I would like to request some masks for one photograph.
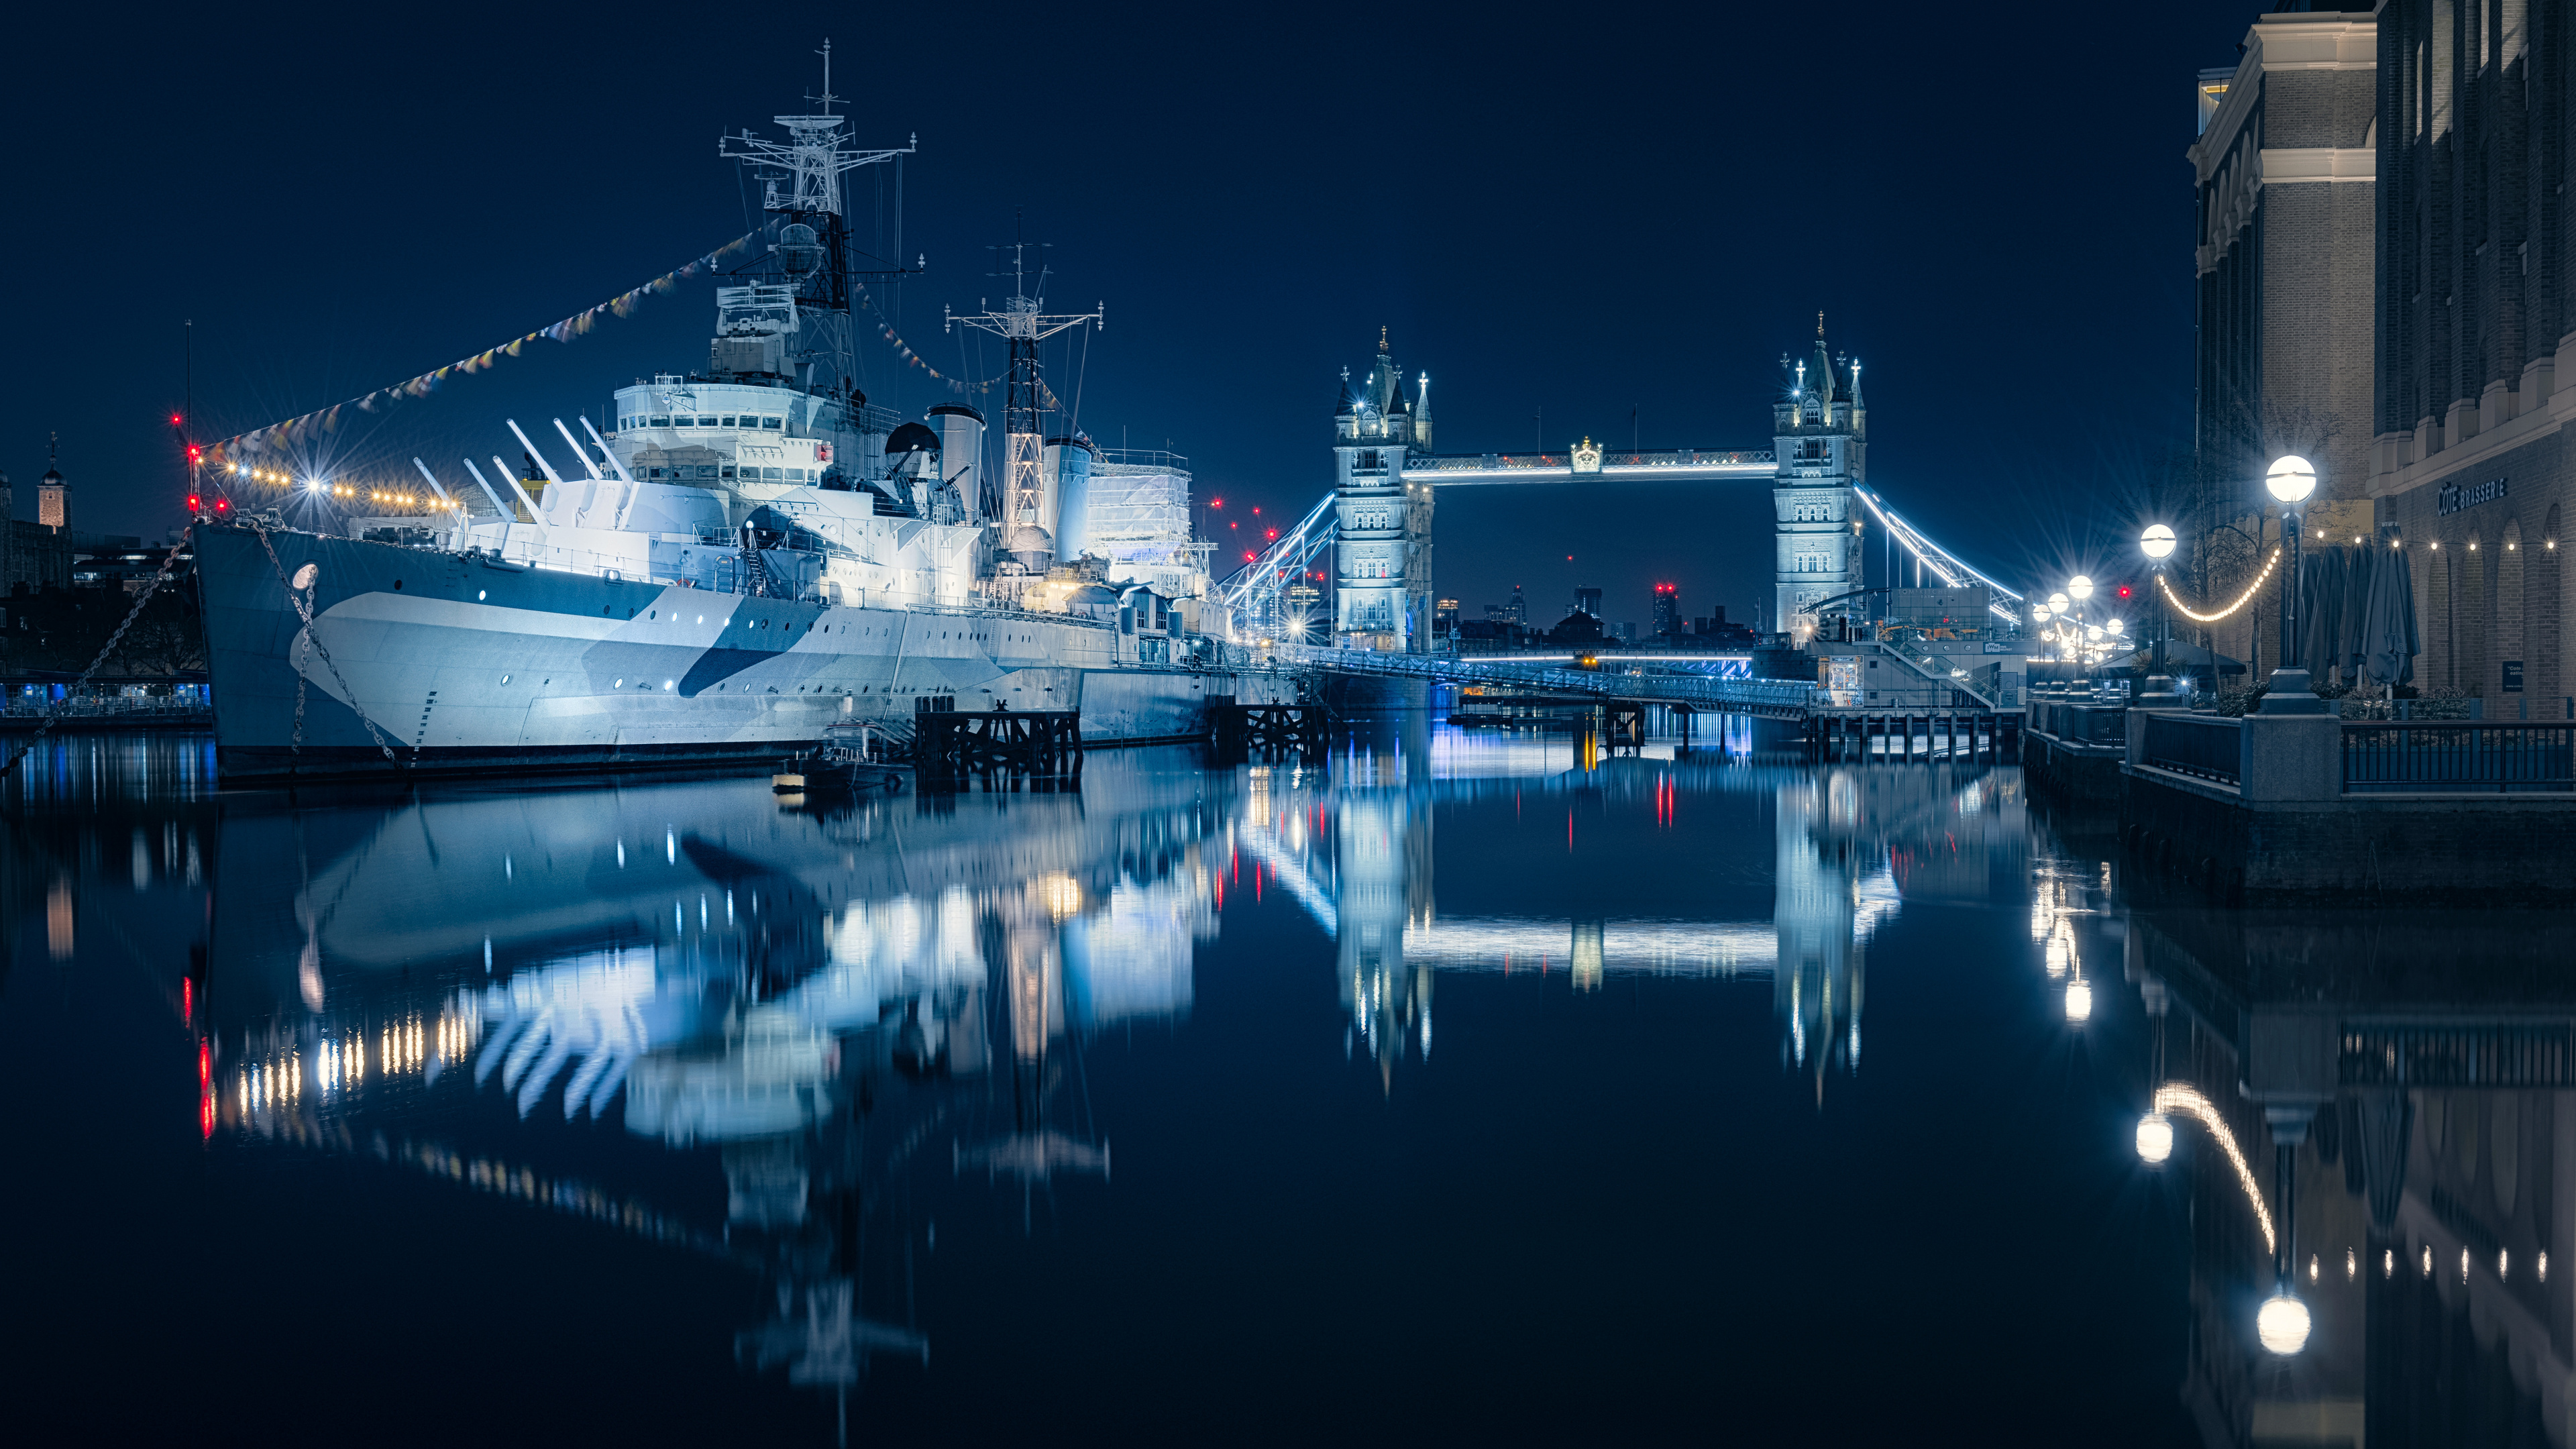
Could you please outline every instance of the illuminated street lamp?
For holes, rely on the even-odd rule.
[[[2157,624],[2153,636],[2147,692],[2151,694],[2170,693],[2170,682],[2165,678],[2167,636],[2169,632],[2169,615],[2165,612],[2163,575],[2166,560],[2176,549],[2178,540],[2174,530],[2165,523],[2147,525],[2140,538],[2141,551],[2150,559],[2156,574],[2156,592]]]
[[[2324,702],[2313,695],[2309,674],[2300,658],[2298,604],[2300,581],[2300,551],[2299,506],[2311,496],[2316,486],[2316,472],[2308,460],[2297,455],[2285,455],[2271,463],[2265,481],[2267,489],[2282,506],[2287,570],[2282,587],[2280,613],[2282,630],[2280,659],[2260,711],[2265,714],[2307,714],[2324,712]]]
[[[2080,603],[2089,599],[2094,589],[2093,583],[2088,576],[2079,574],[2068,581],[2066,591],[2071,598]]]

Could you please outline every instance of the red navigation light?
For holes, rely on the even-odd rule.
[[[1266,537],[1275,540],[1278,536],[1278,530],[1274,529],[1267,530]],[[2124,588],[2123,596],[2126,592]]]
[[[187,506],[192,513],[200,511],[202,506],[200,495],[191,493],[187,498]]]
[[[1253,514],[1257,515],[1261,513],[1261,508],[1257,505],[1252,508]]]
[[[203,448],[198,445],[191,444],[186,448],[188,460],[191,464],[196,464],[202,461],[203,455]]]
[[[2124,584],[2118,587],[2117,594],[2119,598],[2126,599],[2132,597],[2132,590],[2131,586]]]
[[[177,413],[173,413],[170,417],[170,426],[177,427],[182,425],[183,419],[181,415]]]
[[[1255,560],[1256,554],[1252,551],[1246,551],[1244,555],[1247,562]]]
[[[1213,498],[1210,502],[1210,508],[1222,509],[1224,501],[1220,498]]]
[[[216,505],[216,511],[221,514],[229,511],[229,500],[225,498],[218,498]]]

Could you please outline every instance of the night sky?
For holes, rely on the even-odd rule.
[[[182,520],[184,490],[169,416],[182,402],[182,322],[194,319],[194,433],[211,441],[415,375],[595,304],[741,234],[755,205],[715,138],[809,106],[824,36],[863,143],[921,145],[904,166],[904,251],[929,263],[891,302],[907,339],[942,371],[989,378],[999,361],[940,334],[940,307],[1005,296],[984,248],[1015,230],[1049,242],[1054,307],[1107,306],[1108,326],[1051,375],[1100,443],[1175,447],[1231,516],[1299,514],[1326,486],[1337,371],[1367,367],[1383,325],[1409,378],[1428,369],[1441,451],[1560,449],[1584,434],[1621,446],[1765,447],[1781,352],[1807,349],[1821,308],[1834,346],[1865,361],[1873,484],[1948,544],[2011,583],[2123,562],[2189,429],[2193,72],[2233,61],[2257,5],[2192,2],[2137,11],[2055,5],[1476,9],[1409,6],[1135,9],[774,5],[749,9],[382,6],[262,14],[47,6],[14,22],[9,345],[0,351],[0,457],[26,519],[56,430],[78,527],[158,535]],[[1437,587],[1475,613],[1519,582],[1552,619],[1578,582],[1605,587],[1610,619],[1646,619],[1652,582],[1678,581],[1688,609],[1745,619],[1771,579],[1770,513],[1762,484],[1445,489],[1439,501]],[[407,478],[409,456],[515,455],[501,421],[593,413],[639,373],[703,367],[713,293],[701,280],[567,345],[551,344],[333,435],[325,464],[349,478]],[[860,356],[871,398],[913,414],[950,394],[863,329]],[[861,172],[855,226],[871,236],[875,189]]]

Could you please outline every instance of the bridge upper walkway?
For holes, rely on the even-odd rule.
[[[1309,662],[1351,672],[1412,676],[1452,682],[1537,683],[1530,673],[1539,663],[1441,655],[1397,655],[1309,646],[1316,621],[1294,617],[1285,593],[1307,578],[1338,538],[1337,495],[1327,492],[1292,527],[1214,586],[1214,599],[1234,615],[1237,639],[1278,640],[1276,657],[1311,656]],[[1597,472],[1588,466],[1578,474],[1568,453],[1416,455],[1405,460],[1402,477],[1438,486],[1561,482],[1583,479],[1714,481],[1776,478],[1775,454],[1769,450],[1679,450],[1603,452]],[[1815,693],[1805,682],[1744,680],[1741,667],[1733,680],[1668,669],[1608,677],[1591,670],[1556,669],[1562,680],[1541,687],[1747,708],[1778,709],[1779,686]],[[1983,584],[1990,592],[1990,612],[2004,631],[2018,631],[2024,619],[2025,596],[1970,565],[1887,505],[1883,496],[1864,486],[1852,492],[1882,530],[1944,588]],[[1927,684],[1959,690],[1990,709],[2019,708],[2018,692],[1978,682],[1951,658],[1895,643],[1886,651]],[[1627,681],[1614,691],[1603,685],[1604,677]]]

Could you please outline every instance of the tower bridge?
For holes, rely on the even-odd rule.
[[[1338,649],[1301,652],[1358,665],[1357,654],[1421,657],[1434,675],[1469,667],[1444,660],[1434,631],[1433,516],[1437,489],[1463,486],[1651,480],[1727,484],[1769,483],[1775,540],[1773,629],[1794,634],[1813,628],[1818,605],[1862,588],[1864,526],[1872,520],[1921,565],[1926,581],[1954,587],[1983,584],[2000,627],[2018,628],[2022,595],[1965,563],[1897,515],[1866,483],[1867,413],[1861,390],[1861,364],[1829,350],[1821,314],[1810,354],[1795,361],[1784,354],[1770,448],[1613,450],[1588,438],[1560,452],[1437,453],[1427,372],[1408,389],[1383,332],[1374,366],[1355,383],[1346,368],[1335,410],[1333,487],[1292,528],[1216,586],[1239,637],[1299,646],[1328,631]],[[1335,589],[1327,618],[1311,585],[1329,551]]]

